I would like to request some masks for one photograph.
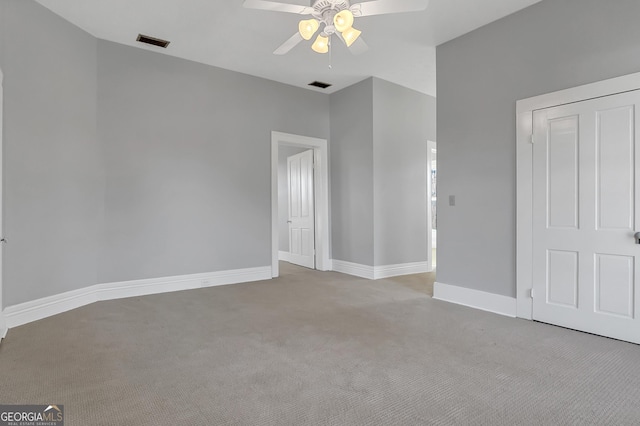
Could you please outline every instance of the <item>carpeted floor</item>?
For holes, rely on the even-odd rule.
[[[436,277],[436,271],[433,272],[407,275],[389,278],[387,280],[406,287],[418,292],[423,293],[431,297],[433,296],[433,289]]]
[[[631,425],[640,423],[640,346],[528,321],[507,318],[431,299],[423,293],[393,280],[368,281],[333,272],[323,273],[283,264],[281,277],[274,280],[103,302],[10,330],[0,349],[0,403],[64,404],[67,426],[76,425],[470,425]]]

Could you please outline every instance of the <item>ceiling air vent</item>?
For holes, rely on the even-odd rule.
[[[165,48],[169,45],[170,42],[165,40],[140,34],[139,34],[136,40],[137,41],[143,43],[149,44],[160,47]]]
[[[325,89],[331,86],[332,85],[327,83],[316,81],[313,82],[308,84],[310,86],[319,87],[317,88]]]

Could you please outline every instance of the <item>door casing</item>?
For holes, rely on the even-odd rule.
[[[533,222],[533,154],[532,144],[533,126],[533,111],[626,92],[640,89],[640,72],[624,76],[520,100],[516,104],[516,155],[517,159],[516,252],[516,285],[517,317],[532,320],[533,316],[533,305],[531,296],[533,269],[533,236],[532,232]]]
[[[0,238],[4,238],[3,217],[3,206],[2,202],[3,198],[3,191],[2,193],[3,183],[2,179],[3,175],[2,165],[3,163],[2,153],[3,155],[3,73],[0,68]],[[0,341],[5,337],[8,330],[4,316],[3,295],[3,267],[2,263],[3,257],[3,244],[5,243],[0,242]]]
[[[432,185],[432,169],[433,153],[436,152],[437,148],[436,142],[432,141],[427,141],[427,259],[428,269],[430,272],[434,270],[433,259],[433,239],[432,216],[432,197],[431,193]]]

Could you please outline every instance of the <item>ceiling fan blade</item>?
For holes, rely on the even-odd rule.
[[[244,8],[264,10],[279,12],[284,12],[304,15],[313,13],[314,9],[310,7],[303,6],[263,0],[245,0],[243,4]]]
[[[374,0],[353,4],[350,9],[355,16],[358,17],[397,13],[420,11],[425,10],[428,6],[430,0]]]
[[[359,55],[365,52],[369,49],[368,45],[365,43],[362,37],[358,37],[353,43],[350,47],[347,47],[353,55]],[[343,37],[339,32],[334,33],[342,42],[346,47],[346,42]]]
[[[287,53],[294,47],[302,41],[303,39],[299,32],[296,32],[293,36],[286,41],[272,53],[276,55],[283,55]]]

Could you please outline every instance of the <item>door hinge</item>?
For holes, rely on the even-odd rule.
[[[531,134],[529,139],[531,144],[534,144],[534,136],[535,135]]]
[[[534,290],[533,288],[529,290],[529,296],[532,300],[534,297]]]

